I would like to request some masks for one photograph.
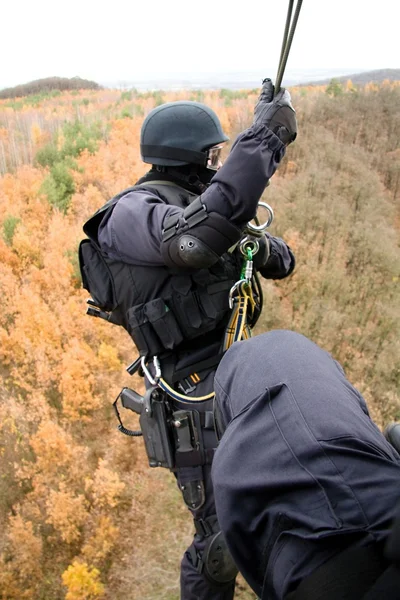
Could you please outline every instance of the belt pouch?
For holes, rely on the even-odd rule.
[[[145,304],[144,309],[149,322],[150,322],[162,344],[164,349],[171,350],[183,341],[183,335],[173,313],[165,302],[160,297]]]
[[[128,310],[127,313],[129,332],[141,356],[153,356],[162,352],[163,347],[152,326],[148,319],[145,310],[145,305],[141,304],[133,307]]]

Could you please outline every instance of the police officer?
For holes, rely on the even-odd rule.
[[[331,356],[305,337],[294,332],[277,330],[233,345],[222,359],[215,377],[217,431],[221,440],[215,455],[212,470],[218,520],[236,564],[258,597],[270,600],[360,600],[364,598],[399,598],[400,572],[390,565],[383,550],[400,497],[400,456],[371,420],[363,397],[347,380],[341,367]],[[400,565],[400,549],[397,545],[397,552],[390,551]],[[395,539],[400,543],[398,530]]]
[[[167,103],[152,110],[146,118],[141,129],[141,154],[144,162],[152,165],[150,171],[132,187],[112,199],[87,222],[84,230],[102,256],[83,257],[86,285],[94,297],[105,299],[96,303],[109,311],[107,319],[126,328],[131,335],[143,359],[147,386],[154,375],[152,359],[157,356],[163,379],[171,388],[170,400],[177,429],[174,470],[184,501],[193,514],[196,533],[192,544],[183,557],[181,568],[181,598],[185,600],[229,600],[233,597],[236,569],[227,550],[217,522],[210,472],[216,442],[213,422],[212,401],[214,371],[222,355],[222,342],[230,316],[229,291],[239,279],[244,259],[237,247],[247,223],[254,218],[260,197],[283,157],[287,145],[296,138],[296,120],[289,93],[283,89],[273,98],[274,89],[270,80],[265,80],[255,112],[253,125],[238,136],[223,167],[219,161],[223,144],[228,140],[214,111],[203,104],[189,101]],[[259,250],[254,258],[254,267],[264,278],[282,279],[292,272],[295,262],[293,254],[284,241],[267,233],[259,239]],[[248,325],[253,326],[260,312],[261,290],[253,278],[254,308]],[[96,276],[101,262],[111,274],[111,280]],[[98,290],[92,291],[95,279]]]

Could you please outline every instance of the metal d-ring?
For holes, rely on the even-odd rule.
[[[248,250],[250,250],[253,256],[258,252],[259,248],[259,242],[255,239],[249,238],[251,237],[245,236],[241,241],[239,247],[241,253],[247,258],[248,254]]]
[[[258,207],[264,208],[268,211],[269,215],[267,221],[262,224],[259,223],[257,216],[256,215],[254,219],[258,225],[254,225],[249,221],[246,227],[249,232],[258,233],[263,232],[270,226],[273,221],[274,217],[274,213],[272,207],[268,204],[264,202],[259,202]]]

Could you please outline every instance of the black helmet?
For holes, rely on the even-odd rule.
[[[229,139],[223,132],[219,119],[213,110],[204,104],[192,101],[177,101],[161,105],[152,110],[147,116],[142,126],[141,133],[140,148],[143,162],[160,166],[180,166],[188,164],[207,166],[208,154],[206,150]]]

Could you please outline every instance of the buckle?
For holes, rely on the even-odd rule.
[[[177,386],[184,394],[188,394],[196,389],[196,385],[192,385],[188,377],[183,379],[177,385]]]
[[[207,519],[195,518],[194,521],[195,529],[197,534],[203,537],[208,537],[219,530],[218,523],[216,515],[211,516],[206,518]]]
[[[206,520],[200,519],[194,519],[194,522],[196,533],[202,537],[206,537],[211,536],[213,532],[212,529]]]

